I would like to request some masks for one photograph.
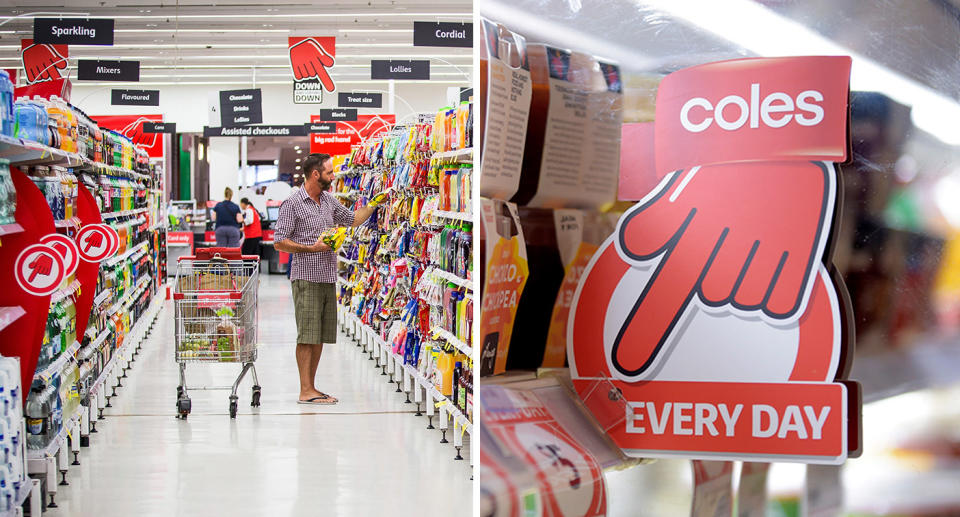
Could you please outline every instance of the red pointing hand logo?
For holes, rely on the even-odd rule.
[[[54,260],[50,255],[44,254],[37,254],[28,265],[28,267],[31,271],[27,281],[33,283],[38,275],[48,276],[53,268]]]
[[[104,237],[102,233],[91,232],[86,235],[83,240],[82,248],[84,253],[89,253],[92,248],[98,248],[103,246],[104,241]]]
[[[60,70],[66,69],[67,65],[67,60],[54,45],[46,44],[31,44],[22,49],[21,54],[22,60],[28,83],[31,84],[38,82],[54,80],[61,78]]]
[[[318,79],[327,91],[332,93],[335,89],[335,85],[327,70],[335,65],[335,59],[315,38],[306,38],[290,46],[289,51],[290,60],[295,79],[299,81],[312,78]]]
[[[15,260],[14,271],[17,283],[24,292],[34,296],[45,296],[55,291],[60,285],[64,278],[65,269],[63,260],[53,248],[44,244],[33,244],[22,250]]]
[[[114,254],[117,250],[116,244],[112,238],[111,233],[112,229],[105,225],[91,224],[83,227],[77,234],[76,239],[80,256],[85,262],[99,262]]]

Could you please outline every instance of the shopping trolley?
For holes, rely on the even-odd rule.
[[[186,419],[191,410],[191,400],[188,394],[185,372],[186,364],[192,362],[242,363],[243,367],[232,386],[191,388],[206,390],[231,390],[229,411],[232,419],[236,417],[238,406],[237,387],[248,371],[253,375],[252,407],[259,407],[261,390],[254,365],[257,355],[257,325],[258,321],[257,294],[259,275],[259,257],[243,255],[235,248],[199,248],[194,256],[185,256],[178,259],[176,281],[174,285],[175,331],[175,359],[179,365],[180,384],[177,389],[177,417]]]

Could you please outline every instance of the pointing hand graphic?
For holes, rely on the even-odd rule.
[[[59,70],[64,70],[67,66],[67,61],[51,44],[32,44],[22,50],[22,59],[29,84],[34,82],[52,80],[61,78]]]
[[[307,38],[290,47],[289,52],[290,60],[294,73],[295,79],[301,80],[313,77],[318,78],[328,92],[333,92],[335,88],[334,84],[326,69],[334,66],[335,59],[313,38]]]
[[[53,266],[53,260],[49,255],[43,254],[39,254],[27,265],[32,271],[28,280],[28,282],[33,282],[38,275],[46,276],[50,274]]]
[[[617,235],[617,250],[624,260],[634,266],[644,266],[660,258],[649,281],[637,297],[614,342],[611,352],[613,366],[624,376],[642,375],[651,365],[694,296],[709,308],[729,307],[747,313],[761,312],[769,320],[789,320],[798,316],[813,279],[816,262],[824,242],[831,202],[832,171],[819,162],[786,163],[777,163],[775,167],[762,163],[699,167],[675,172],[664,180],[654,198],[631,209],[623,218]]]

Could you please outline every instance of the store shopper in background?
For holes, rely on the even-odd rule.
[[[228,186],[224,192],[225,199],[217,204],[213,210],[212,217],[216,224],[215,229],[216,243],[217,247],[223,247],[236,248],[240,247],[242,235],[240,228],[243,222],[243,217],[240,209],[236,204],[231,201],[232,195],[232,190]]]
[[[259,213],[250,202],[248,198],[244,197],[240,201],[243,217],[243,230],[244,238],[242,246],[242,255],[260,255],[260,244],[262,236],[262,232],[261,221]]]
[[[331,155],[314,153],[307,156],[303,162],[304,181],[301,188],[294,191],[281,205],[277,221],[274,247],[279,251],[291,254],[291,280],[298,336],[297,337],[296,357],[300,380],[300,404],[335,404],[337,399],[317,390],[314,385],[316,373],[324,343],[335,343],[337,338],[336,283],[337,261],[336,252],[323,242],[321,236],[325,230],[341,226],[358,226],[369,218],[375,208],[367,206],[352,211],[344,206],[328,192],[334,177]]]

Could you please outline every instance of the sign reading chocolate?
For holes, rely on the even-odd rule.
[[[747,59],[701,65],[668,75],[659,87],[654,131],[623,131],[639,140],[652,135],[654,143],[631,141],[623,145],[655,150],[648,161],[660,183],[622,216],[615,231],[588,263],[575,293],[567,328],[568,353],[574,385],[590,410],[609,416],[611,400],[617,401],[623,417],[607,431],[623,450],[636,456],[839,464],[860,453],[860,385],[846,379],[852,363],[853,332],[852,311],[843,281],[832,263],[829,243],[837,232],[839,170],[836,163],[846,159],[850,57],[800,57]],[[629,192],[635,170],[623,169],[620,182]]]

